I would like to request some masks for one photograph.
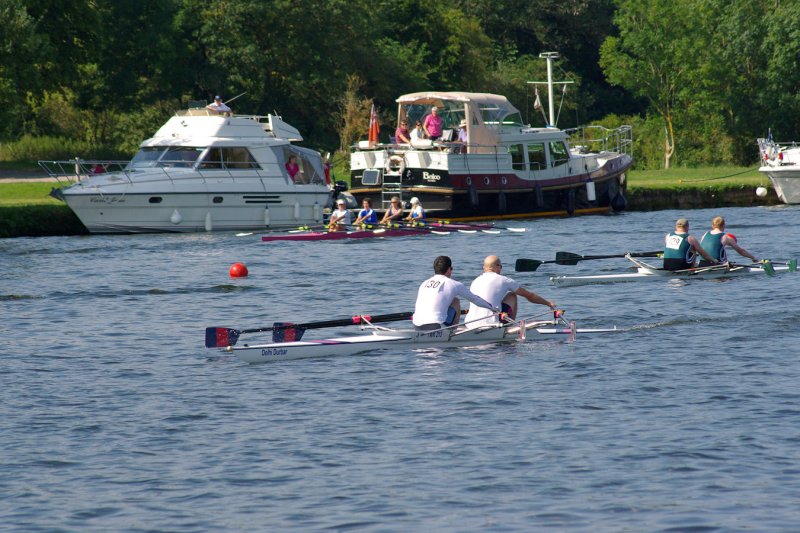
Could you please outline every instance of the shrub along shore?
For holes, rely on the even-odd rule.
[[[780,203],[768,180],[759,174],[756,169],[728,168],[685,169],[633,172],[629,173],[626,196],[629,210],[653,211],[657,210],[738,207],[760,205],[774,205]],[[0,237],[87,235],[87,231],[79,220],[65,204],[48,196],[49,190],[57,184],[50,182],[5,182],[0,179]],[[758,197],[755,191],[758,186],[766,187],[768,193],[764,198]]]

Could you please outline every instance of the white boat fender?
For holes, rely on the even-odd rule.
[[[586,186],[587,198],[589,202],[595,202],[596,200],[596,193],[595,186],[594,182],[590,179],[590,180],[586,182]]]
[[[320,207],[319,203],[315,201],[315,202],[312,209],[312,214],[314,222],[318,223],[321,222],[321,218]]]
[[[264,225],[268,227],[269,227],[271,222],[270,217],[270,215],[269,206],[265,204],[264,219]]]
[[[173,224],[180,224],[182,221],[182,216],[179,211],[175,209],[172,214],[170,218],[170,222]]]
[[[294,219],[299,220],[300,216],[300,205],[298,201],[297,200],[294,204],[293,214],[294,218]]]
[[[205,218],[205,231],[210,232],[213,230],[212,217],[210,212],[207,212]]]

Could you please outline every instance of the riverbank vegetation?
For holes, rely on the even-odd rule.
[[[540,52],[559,51],[556,79],[575,82],[555,98],[562,129],[592,123],[612,127],[624,123],[634,126],[636,169],[708,165],[752,165],[758,158],[754,140],[772,128],[777,140],[800,137],[800,71],[795,62],[800,53],[800,13],[795,2],[771,0],[575,0],[465,0],[457,4],[402,0],[387,2],[316,0],[253,1],[145,0],[134,3],[109,0],[77,0],[70,2],[18,0],[0,4],[4,23],[0,29],[0,87],[9,97],[0,111],[0,160],[60,159],[70,157],[125,159],[176,110],[220,93],[236,112],[254,114],[278,113],[302,132],[308,146],[332,152],[367,134],[368,108],[374,103],[380,111],[383,139],[392,134],[398,94],[429,90],[457,90],[500,93],[508,96],[533,126],[545,125],[530,81],[547,79]]]

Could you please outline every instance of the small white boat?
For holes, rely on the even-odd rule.
[[[636,265],[636,272],[616,274],[579,276],[553,276],[548,279],[557,287],[569,287],[594,284],[602,284],[639,281],[670,280],[711,279],[729,278],[752,275],[773,275],[780,272],[796,271],[796,261],[790,261],[788,265],[767,266],[763,264],[739,265],[728,263],[717,265],[674,271],[665,270],[626,255],[625,257]]]
[[[403,347],[418,348],[471,346],[497,342],[524,342],[530,329],[541,335],[555,335],[568,336],[574,340],[576,334],[585,333],[597,333],[619,331],[615,329],[576,329],[574,322],[568,323],[562,319],[544,321],[531,319],[518,321],[510,325],[494,325],[471,329],[461,326],[425,331],[386,328],[370,325],[365,326],[371,330],[371,334],[330,338],[315,340],[233,346],[226,347],[222,351],[232,353],[241,360],[250,363],[258,363],[355,354],[389,348]]]
[[[291,144],[303,139],[297,130],[277,116],[223,116],[204,109],[189,109],[177,113],[149,139],[141,143],[139,151],[130,162],[88,161],[79,159],[67,161],[39,161],[40,166],[61,183],[78,182],[55,190],[50,194],[66,202],[91,233],[191,232],[204,231],[255,231],[270,228],[323,223],[323,209],[332,199],[319,152]],[[295,156],[301,171],[292,179],[287,172],[286,164],[290,156]]]
[[[761,138],[757,140],[763,164],[758,171],[768,176],[778,196],[782,202],[789,204],[800,204],[800,144],[796,142],[786,143],[778,143],[770,139]]]

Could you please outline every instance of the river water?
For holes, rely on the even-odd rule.
[[[707,281],[627,284],[556,289],[548,284],[547,275],[622,271],[626,260],[585,261],[577,266],[544,265],[535,273],[512,273],[516,257],[552,259],[558,250],[590,255],[655,250],[678,216],[688,216],[695,236],[720,212],[741,244],[759,256],[777,260],[800,256],[799,207],[780,206],[714,210],[639,212],[606,217],[506,222],[527,233],[465,234],[353,242],[261,243],[257,235],[211,234],[0,239],[0,529],[22,531],[232,531],[255,530],[413,531],[797,531],[800,527],[800,343],[799,274]],[[446,253],[454,259],[454,278],[468,282],[479,273],[483,256],[499,253],[511,276],[559,304],[580,327],[623,327],[623,332],[579,338],[573,343],[548,339],[515,344],[419,351],[396,349],[355,356],[252,365],[203,347],[205,326],[258,327],[277,321],[310,321],[412,310],[417,285],[430,274],[433,257]],[[227,269],[238,260],[248,265],[250,277],[231,280]],[[545,309],[524,302],[528,313]]]

